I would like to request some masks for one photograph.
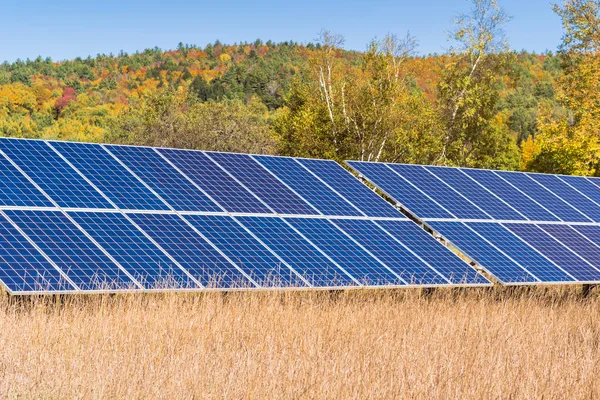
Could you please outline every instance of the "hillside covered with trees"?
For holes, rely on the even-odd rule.
[[[418,37],[391,35],[369,43],[365,52],[343,50],[343,37],[322,30],[318,42],[306,44],[264,41],[226,45],[218,42],[202,47],[181,44],[174,50],[149,49],[133,54],[120,53],[58,62],[40,58],[0,64],[0,136],[134,144],[313,157],[449,165],[594,175],[600,174],[598,159],[600,110],[599,71],[600,15],[598,1],[569,0],[554,10],[562,17],[565,32],[564,43],[556,53],[536,54],[509,51],[500,30],[508,18],[494,0],[473,0],[472,9],[455,21],[448,54],[416,56]]]

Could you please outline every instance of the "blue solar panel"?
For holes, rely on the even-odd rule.
[[[431,285],[448,284],[448,281],[409,251],[402,245],[373,222],[366,220],[334,220],[333,223],[338,226],[360,243],[369,251],[382,261],[405,282],[409,284],[426,285]]]
[[[553,194],[547,190],[541,185],[523,173],[500,171],[495,171],[495,173],[516,187],[564,221],[577,222],[590,222],[591,220],[582,214]]]
[[[404,283],[385,266],[375,259],[333,225],[327,219],[307,218],[287,218],[286,220],[337,263],[341,266],[360,282],[365,285],[403,285]]]
[[[393,171],[384,164],[378,163],[374,163],[347,161],[346,163],[368,179],[372,183],[380,188],[395,200],[417,216],[424,218],[453,218],[454,216],[449,213],[427,196]]]
[[[589,199],[554,175],[542,174],[526,174],[539,183],[576,209],[586,215],[591,219],[597,222],[600,222],[600,207]]]
[[[600,246],[600,226],[596,225],[573,225],[570,227],[576,230],[587,238],[596,246]]]
[[[389,217],[394,218],[403,217],[403,215],[386,201],[356,179],[351,173],[335,162],[331,160],[303,159],[295,159],[305,167],[357,207],[366,215],[372,217]]]
[[[45,206],[52,207],[53,203],[40,191],[16,168],[8,161],[4,157],[0,156],[0,205],[9,206]]]
[[[183,211],[196,211],[216,212],[223,211],[200,190],[174,168],[152,148],[125,146],[107,146],[108,151],[115,155],[132,171],[176,210]]]
[[[490,282],[486,279],[467,263],[438,242],[430,235],[411,221],[397,221],[389,220],[387,221],[377,221],[377,224],[395,237],[440,273],[450,282],[454,284],[489,284]]]
[[[600,280],[600,272],[595,268],[583,260],[559,242],[551,237],[543,230],[537,226],[532,224],[503,224],[505,226],[535,248],[578,280],[583,281],[595,281]]]
[[[89,184],[43,141],[12,139],[0,139],[0,149],[6,154],[39,186],[55,201],[62,207],[87,208],[114,208],[102,195]]]
[[[583,194],[589,198],[597,204],[600,204],[600,188],[591,182],[589,178],[578,176],[559,176],[559,179],[567,183]]]
[[[83,143],[55,142],[51,144],[109,198],[121,209],[156,210],[169,210],[167,206],[121,165],[107,152],[99,145]]]
[[[463,173],[460,169],[456,168],[442,167],[424,167],[446,183],[495,219],[504,220],[522,220],[526,219],[523,215],[519,213],[476,182]],[[456,215],[459,215],[448,205],[445,207]],[[434,198],[438,198],[437,194]],[[439,183],[435,182],[434,183],[439,185]]]
[[[184,217],[189,221],[206,237],[251,277],[262,286],[305,286],[304,282],[285,264],[236,222],[233,218],[224,216],[207,216],[189,215]]]
[[[284,157],[262,156],[254,156],[255,159],[268,169],[289,186],[324,215],[354,216],[364,215],[348,202],[333,191],[293,158]]]
[[[266,217],[239,217],[239,221],[306,279],[311,285],[319,287],[329,287],[353,285],[356,284],[351,278],[307,241],[280,218]]]
[[[467,175],[478,182],[522,214],[531,220],[540,221],[560,221],[558,218],[501,178],[492,171],[488,170],[470,169],[460,169]]]
[[[9,210],[5,212],[36,244],[81,290],[106,290],[129,289],[135,288],[134,282],[122,271],[87,237],[61,212],[55,211],[37,211]]]
[[[537,282],[537,279],[523,268],[487,242],[480,236],[461,222],[445,222],[433,221],[428,223],[433,228],[446,238],[454,245],[482,266],[499,280],[505,283],[520,283]]]
[[[245,188],[240,185],[216,164],[200,151],[179,150],[171,149],[158,149],[158,151],[171,161],[171,162],[205,191],[217,202],[229,212],[243,212],[269,214],[273,212]]]
[[[216,250],[180,217],[173,214],[145,214],[129,214],[130,218],[139,226],[195,278],[206,287],[214,288],[219,287],[223,288],[250,287],[254,286],[251,282],[239,269]]]
[[[544,282],[569,281],[576,280],[570,276],[523,241],[518,237],[498,223],[467,223],[465,224],[474,230],[491,243],[533,274],[539,279]]]
[[[42,291],[62,291],[75,289],[43,255],[21,235],[15,227],[0,215],[0,279],[8,289],[13,292]]]
[[[193,280],[187,275],[147,238],[123,215],[119,213],[103,213],[82,212],[69,214],[89,234],[124,268],[140,283],[147,289],[159,289],[192,288],[197,287]]]
[[[577,254],[598,269],[600,266],[600,248],[597,246],[576,230],[567,225],[551,225],[542,224],[538,226],[555,238],[572,251]]]
[[[397,173],[409,181],[424,193],[425,193],[458,218],[467,219],[490,219],[490,216],[480,210],[466,199],[425,169],[425,168],[419,165],[393,164],[386,164]],[[430,215],[423,215],[423,217],[430,217]],[[465,177],[466,182],[468,177]]]
[[[245,154],[207,152],[206,154],[210,157],[217,163],[224,168],[250,190],[272,208],[275,212],[283,214],[305,214],[312,215],[319,214],[304,201],[278,180],[251,157]]]

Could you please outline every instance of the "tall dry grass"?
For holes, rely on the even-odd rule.
[[[595,293],[585,300],[572,290],[553,289],[509,292],[496,290],[437,291],[428,297],[420,296],[418,291],[325,293],[158,295],[74,297],[51,301],[47,299],[22,301],[0,300],[0,398],[476,398],[595,398],[600,394],[600,300]]]

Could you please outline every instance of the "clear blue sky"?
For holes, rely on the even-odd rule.
[[[218,39],[223,43],[262,40],[309,42],[323,27],[346,37],[345,48],[363,51],[370,40],[390,32],[402,35],[408,30],[419,40],[419,53],[443,52],[448,48],[447,35],[453,17],[470,9],[467,0],[434,0],[430,1],[408,0],[391,1],[383,0],[360,1],[356,0],[256,1],[146,0],[104,0],[98,1],[76,0],[32,0],[28,1],[2,0],[0,7],[0,61],[50,56],[56,60],[121,51],[132,52],[156,46],[166,49],[175,48],[179,42],[204,46]],[[547,49],[554,51],[559,43],[562,32],[559,18],[551,11],[551,2],[544,0],[498,0],[512,19],[505,29],[510,46],[514,49],[541,52]]]

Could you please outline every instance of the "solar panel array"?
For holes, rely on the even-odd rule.
[[[415,165],[346,161],[350,166],[440,236],[453,245],[502,283],[509,284],[559,283],[600,283],[600,178],[585,177]]]
[[[490,285],[489,281],[333,161],[171,149],[1,138],[0,146],[0,280],[8,291],[15,294],[52,292],[247,289],[274,287],[311,288],[333,288],[383,286]]]

